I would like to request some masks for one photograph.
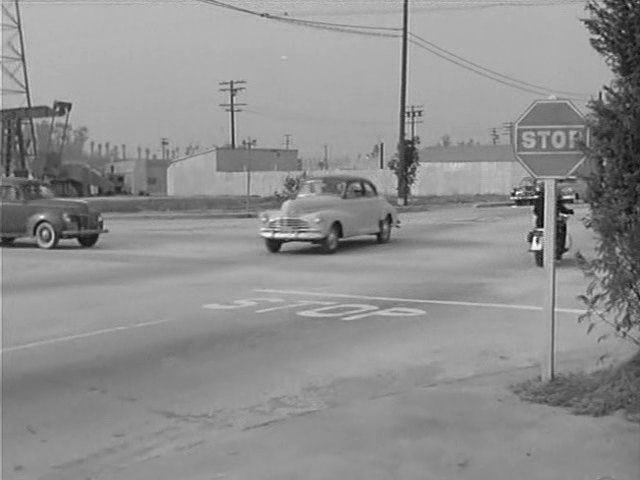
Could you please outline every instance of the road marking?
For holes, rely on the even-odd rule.
[[[0,353],[9,353],[49,345],[71,341],[106,334],[158,325],[171,322],[174,320],[168,319],[155,321],[145,322],[131,325],[114,327],[90,332],[45,340],[19,345],[8,347],[0,350]]]
[[[254,313],[260,314],[297,308],[314,306],[314,308],[296,312],[298,316],[318,318],[341,317],[340,320],[347,321],[355,320],[373,316],[381,316],[396,317],[425,315],[425,311],[420,309],[396,306],[391,308],[382,309],[374,305],[349,303],[344,305],[334,301],[308,300],[299,300],[292,303],[287,303],[278,306],[258,309]],[[278,303],[286,301],[280,298],[254,298],[250,299],[239,299],[227,304],[212,303],[203,305],[202,308],[209,310],[232,310],[250,307],[255,307],[261,302]]]
[[[254,289],[254,291],[263,293],[314,296],[342,298],[366,300],[400,302],[426,304],[473,307],[521,310],[536,311],[541,311],[542,307],[527,305],[492,303],[486,303],[459,301],[402,298],[377,296],[356,295],[325,292],[315,292],[292,290],[264,289]],[[582,314],[586,310],[562,308],[556,308],[556,312],[574,314]]]
[[[336,302],[319,301],[309,300],[303,300],[296,303],[284,305],[276,307],[266,308],[267,309],[256,310],[255,313],[265,313],[280,310],[304,306],[315,305],[335,305]]]

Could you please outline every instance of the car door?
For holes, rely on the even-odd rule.
[[[364,189],[361,181],[355,180],[347,183],[343,204],[345,212],[345,225],[343,225],[343,232],[344,236],[350,236],[361,235],[367,233],[367,221],[366,217],[367,205],[367,200],[364,195]]]
[[[376,189],[370,181],[363,180],[363,195],[365,199],[363,210],[363,217],[366,222],[366,233],[377,233],[379,230],[379,222],[383,215],[381,202]]]
[[[17,186],[11,185],[2,185],[0,188],[0,198],[1,196],[0,209],[1,227],[3,235],[21,235],[25,233],[26,217],[24,198],[21,191]]]

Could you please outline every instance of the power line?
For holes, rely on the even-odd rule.
[[[411,33],[410,43],[462,68],[509,87],[537,95],[546,96],[553,93],[565,96],[569,99],[583,101],[587,99],[587,95],[579,93],[559,90],[530,83],[485,67],[477,63],[473,62],[415,34]],[[342,33],[347,33],[371,36],[399,38],[401,29],[328,22],[320,22],[270,14],[232,5],[216,0],[197,0],[203,3],[264,18],[288,23],[305,27],[336,31]],[[516,1],[474,2],[476,6],[480,3],[497,6],[522,6],[526,4],[520,0]],[[578,3],[570,0],[566,2],[553,1],[547,2],[528,2],[527,5],[541,4],[546,5],[572,3]],[[464,5],[466,2],[446,2],[451,4],[456,3]]]
[[[465,63],[491,74],[507,80],[540,90],[546,91],[548,93],[552,93],[563,94],[571,96],[584,96],[581,93],[571,92],[553,89],[523,81],[488,68],[466,59],[447,50],[415,34],[411,33],[411,36],[421,42]]]
[[[523,83],[517,79],[509,80],[504,79],[488,74],[481,70],[461,61],[456,60],[440,53],[434,49],[427,46],[419,42],[413,40],[410,42],[418,47],[428,51],[437,56],[443,59],[479,75],[507,86],[523,91],[542,96],[546,96],[556,91],[542,87],[528,87]],[[587,100],[586,95],[585,97],[569,96],[565,97],[570,100],[583,101]]]

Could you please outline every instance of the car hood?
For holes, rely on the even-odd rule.
[[[53,199],[39,199],[30,201],[28,205],[44,208],[52,208],[75,213],[89,213],[90,211],[89,205],[85,201],[79,200],[61,199],[55,198]]]
[[[339,205],[342,201],[339,197],[326,195],[314,196],[302,197],[285,201],[282,206],[281,211],[284,216],[299,216],[327,209],[334,208]]]

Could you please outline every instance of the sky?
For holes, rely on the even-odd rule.
[[[247,104],[237,116],[237,140],[252,138],[263,148],[282,148],[288,133],[292,147],[299,149],[303,158],[322,158],[326,144],[330,157],[366,155],[380,141],[395,149],[399,130],[401,38],[353,34],[295,25],[194,0],[20,0],[25,46],[33,103],[51,105],[54,99],[72,102],[71,124],[88,127],[90,138],[97,143],[125,144],[129,153],[139,146],[161,152],[161,138],[168,137],[171,147],[195,144],[205,147],[229,143],[229,114],[219,105],[230,100],[219,82],[246,80],[235,101]],[[447,133],[455,142],[470,139],[489,144],[491,129],[516,120],[534,100],[548,97],[550,90],[571,94],[577,107],[587,114],[586,101],[611,79],[604,61],[589,45],[589,34],[579,19],[587,17],[583,1],[485,0],[410,0],[409,27],[412,39],[423,39],[469,62],[538,87],[534,92],[519,90],[471,72],[411,43],[409,47],[407,104],[423,106],[423,122],[415,127],[423,145],[435,144]],[[269,14],[331,23],[398,29],[402,26],[402,0],[222,0],[230,5]],[[366,30],[371,33],[400,33],[396,30]],[[4,96],[4,107],[16,99]]]

